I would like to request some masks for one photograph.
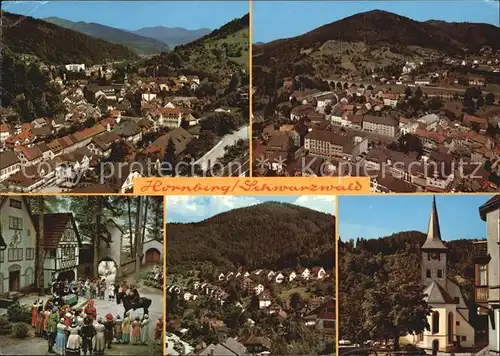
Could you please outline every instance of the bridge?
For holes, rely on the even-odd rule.
[[[370,89],[376,87],[376,84],[364,81],[359,81],[342,79],[332,78],[320,78],[324,81],[328,82],[329,85],[333,88],[337,90],[344,90],[348,89],[353,86]]]

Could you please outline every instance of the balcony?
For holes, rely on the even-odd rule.
[[[475,290],[475,301],[479,303],[483,302],[486,303],[488,302],[488,295],[489,297],[488,289],[489,291],[488,287],[476,287]]]

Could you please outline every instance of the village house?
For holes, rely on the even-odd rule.
[[[259,303],[259,309],[263,309],[268,307],[271,305],[273,297],[267,292],[263,292],[258,295]]]
[[[311,276],[314,278],[318,279],[322,279],[326,277],[326,272],[323,267],[314,267],[312,268],[311,269]]]
[[[335,335],[336,325],[335,303],[335,299],[331,298],[321,304],[303,317],[306,322],[306,325],[314,326],[317,328],[321,328],[326,334],[331,336]]]
[[[74,281],[78,278],[77,274],[77,270],[79,263],[79,252],[81,245],[81,241],[77,226],[72,213],[49,213],[44,215],[44,248],[46,255],[44,266],[44,275],[45,287],[49,288],[53,280],[63,280]],[[38,231],[39,218],[37,214],[33,216],[35,227]]]
[[[35,277],[35,257],[36,231],[32,216],[25,198],[19,197],[12,197],[2,196],[0,202],[0,295],[14,295],[25,290],[34,285]]]
[[[275,279],[276,283],[281,284],[283,281],[285,277],[284,276],[280,271],[275,277]]]
[[[106,132],[102,134],[94,137],[93,137],[91,142],[88,144],[87,149],[95,155],[100,156],[106,158],[111,154],[111,148],[113,143],[120,140],[120,136],[115,132]]]
[[[288,281],[291,282],[297,277],[297,275],[293,270],[288,276]]]
[[[301,278],[308,280],[310,277],[310,270],[307,268],[300,268],[299,270],[299,274]]]
[[[3,181],[21,169],[21,162],[19,159],[17,154],[11,151],[0,151],[0,182]]]
[[[304,148],[309,151],[310,154],[317,155],[323,157],[340,158],[347,160],[350,158],[368,150],[368,140],[357,136],[348,135],[347,133],[342,133],[326,130],[313,130],[305,136]]]
[[[399,123],[391,117],[384,117],[369,115],[363,116],[363,124],[362,126],[365,131],[377,133],[383,135],[393,137],[398,133]]]
[[[480,285],[476,290],[476,301],[485,305],[482,309],[483,315],[486,314],[488,318],[488,334],[490,355],[496,355],[500,354],[500,290],[498,287],[500,284],[500,194],[495,196],[482,205],[479,209],[481,219],[486,222],[486,253],[487,259],[486,263],[482,263],[482,268],[476,265],[476,285]]]

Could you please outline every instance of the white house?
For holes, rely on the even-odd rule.
[[[67,64],[66,63],[65,68],[68,71],[77,72],[84,71],[85,69],[85,64]]]
[[[271,296],[267,293],[262,293],[259,297],[259,309],[261,309],[266,308],[270,306],[272,302],[272,300]]]
[[[275,279],[276,283],[281,284],[283,281],[285,277],[284,276],[280,271],[275,277]]]
[[[183,299],[187,301],[188,301],[192,299],[192,294],[188,292],[184,293]]]
[[[254,286],[254,291],[256,295],[257,295],[261,294],[264,290],[264,286],[262,284],[258,284],[255,288]]]
[[[0,154],[0,182],[6,179],[10,176],[17,172],[21,169],[21,162],[18,157],[14,152],[10,151],[2,151]]]
[[[277,273],[273,271],[269,271],[271,272],[268,272],[267,277],[268,281],[271,281],[274,277],[276,274]]]
[[[49,288],[54,280],[64,280],[73,281],[77,279],[77,271],[79,263],[79,251],[81,246],[81,242],[77,227],[72,213],[64,212],[66,213],[54,213],[44,214],[44,247],[46,254],[44,265],[44,283],[46,288]],[[35,227],[38,232],[39,216],[34,214],[33,218]]]
[[[409,343],[414,344],[424,349],[432,350],[433,354],[444,351],[450,346],[456,344],[467,348],[475,345],[475,331],[469,320],[469,309],[460,288],[455,282],[448,278],[447,268],[448,250],[441,239],[440,228],[435,198],[433,198],[432,207],[426,241],[421,248],[422,284],[427,287],[424,292],[426,295],[425,300],[431,308],[431,313],[427,318],[431,329],[417,335],[407,335],[401,338],[401,343]]]
[[[0,295],[18,292],[34,284],[36,233],[35,227],[26,200],[20,196],[12,197],[4,196],[0,198]]]
[[[230,278],[232,278],[234,274],[233,272],[228,272],[230,273],[227,273],[226,278],[227,282]]]
[[[219,282],[220,281],[224,280],[225,276],[224,273],[220,273],[218,277]]]
[[[323,267],[313,267],[311,270],[311,277],[318,279],[322,279],[326,277],[326,272]]]
[[[485,279],[488,286],[486,297],[488,304],[488,319],[489,347],[491,356],[500,354],[500,290],[498,287],[500,284],[500,196],[496,195],[480,207],[479,211],[482,220],[486,222],[487,252],[490,258],[485,270],[486,274]]]
[[[300,276],[304,279],[309,279],[310,277],[310,270],[308,268],[304,268],[299,271],[300,272]]]
[[[293,271],[289,274],[288,278],[289,282],[293,281],[297,276],[297,274]]]

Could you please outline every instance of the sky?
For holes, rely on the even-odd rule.
[[[167,223],[181,223],[198,222],[206,219],[221,213],[240,208],[255,205],[266,202],[278,202],[294,204],[325,213],[335,215],[336,204],[335,202],[336,196],[238,196],[167,196],[167,208],[166,215]]]
[[[418,195],[408,196],[382,195],[380,196],[345,196],[339,197],[338,223],[339,235],[342,240],[354,239],[359,237],[370,238],[376,238],[388,236],[398,232],[414,230],[426,233],[428,226],[432,203],[432,195]],[[479,207],[492,197],[491,195],[445,195],[436,197],[436,202],[442,238],[444,240],[454,240],[464,238],[485,238],[486,226],[479,216]]]
[[[135,1],[44,1],[40,2],[30,1],[4,1],[1,8],[6,11],[38,18],[44,18],[53,16],[76,22],[78,21],[91,22],[122,29],[135,30],[144,27],[164,26],[169,27],[181,27],[192,30],[201,28],[216,29],[236,18],[241,17],[249,12],[249,5],[247,1]]]
[[[392,12],[419,21],[424,21],[432,19],[454,22],[470,22],[487,23],[499,26],[500,18],[499,14],[500,8],[500,2],[496,0],[484,0],[432,1],[416,0],[406,1],[402,0],[382,1],[363,1],[253,1],[252,6],[252,42],[268,42],[273,40],[301,35],[321,26],[359,13],[377,9]]]

